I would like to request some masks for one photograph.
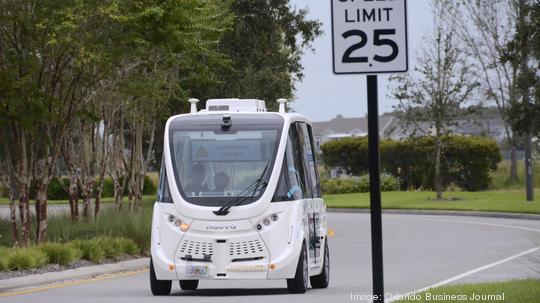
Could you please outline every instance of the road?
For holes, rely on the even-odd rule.
[[[540,278],[540,221],[512,219],[449,216],[407,215],[388,215],[383,215],[384,261],[385,291],[391,294],[401,294],[433,285],[440,282],[461,283],[504,280],[518,278]],[[329,213],[329,226],[335,230],[335,234],[329,241],[331,252],[331,282],[328,289],[310,289],[306,294],[294,295],[287,294],[285,281],[202,281],[198,291],[182,291],[175,283],[171,297],[152,297],[149,289],[148,272],[113,278],[90,281],[86,283],[31,292],[0,298],[2,303],[31,302],[47,303],[98,302],[132,303],[143,302],[258,302],[366,302],[357,298],[371,294],[371,271],[369,215],[349,213]]]

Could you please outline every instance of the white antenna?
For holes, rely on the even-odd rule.
[[[280,113],[284,113],[286,112],[285,105],[288,102],[287,99],[281,98],[276,101],[279,103],[279,111]]]
[[[191,98],[187,101],[191,103],[191,107],[190,112],[193,113],[197,113],[197,108],[196,104],[200,101],[199,100],[194,98]]]

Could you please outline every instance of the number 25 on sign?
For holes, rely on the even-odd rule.
[[[346,74],[363,73],[370,74],[407,72],[408,66],[406,0],[331,0],[332,14],[333,70],[335,74]]]

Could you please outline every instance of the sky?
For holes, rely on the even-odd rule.
[[[323,35],[313,42],[314,53],[307,49],[302,59],[305,77],[302,82],[296,84],[295,100],[292,106],[294,110],[307,116],[313,121],[327,121],[340,114],[345,117],[365,117],[367,112],[366,85],[366,77],[362,75],[334,75],[332,71],[332,42],[330,6],[331,0],[291,0],[291,6],[298,8],[308,8],[309,12],[308,18],[318,20],[322,23]],[[431,23],[432,19],[429,6],[429,0],[408,0],[407,5],[408,21],[409,70],[413,70],[415,65],[415,57],[422,42],[422,36],[432,29]],[[379,113],[390,112],[396,101],[388,97],[388,73],[378,76],[379,96]]]

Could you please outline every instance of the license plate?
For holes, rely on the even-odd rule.
[[[188,277],[195,278],[201,278],[208,277],[208,266],[194,265],[188,265],[186,268],[186,274]]]

